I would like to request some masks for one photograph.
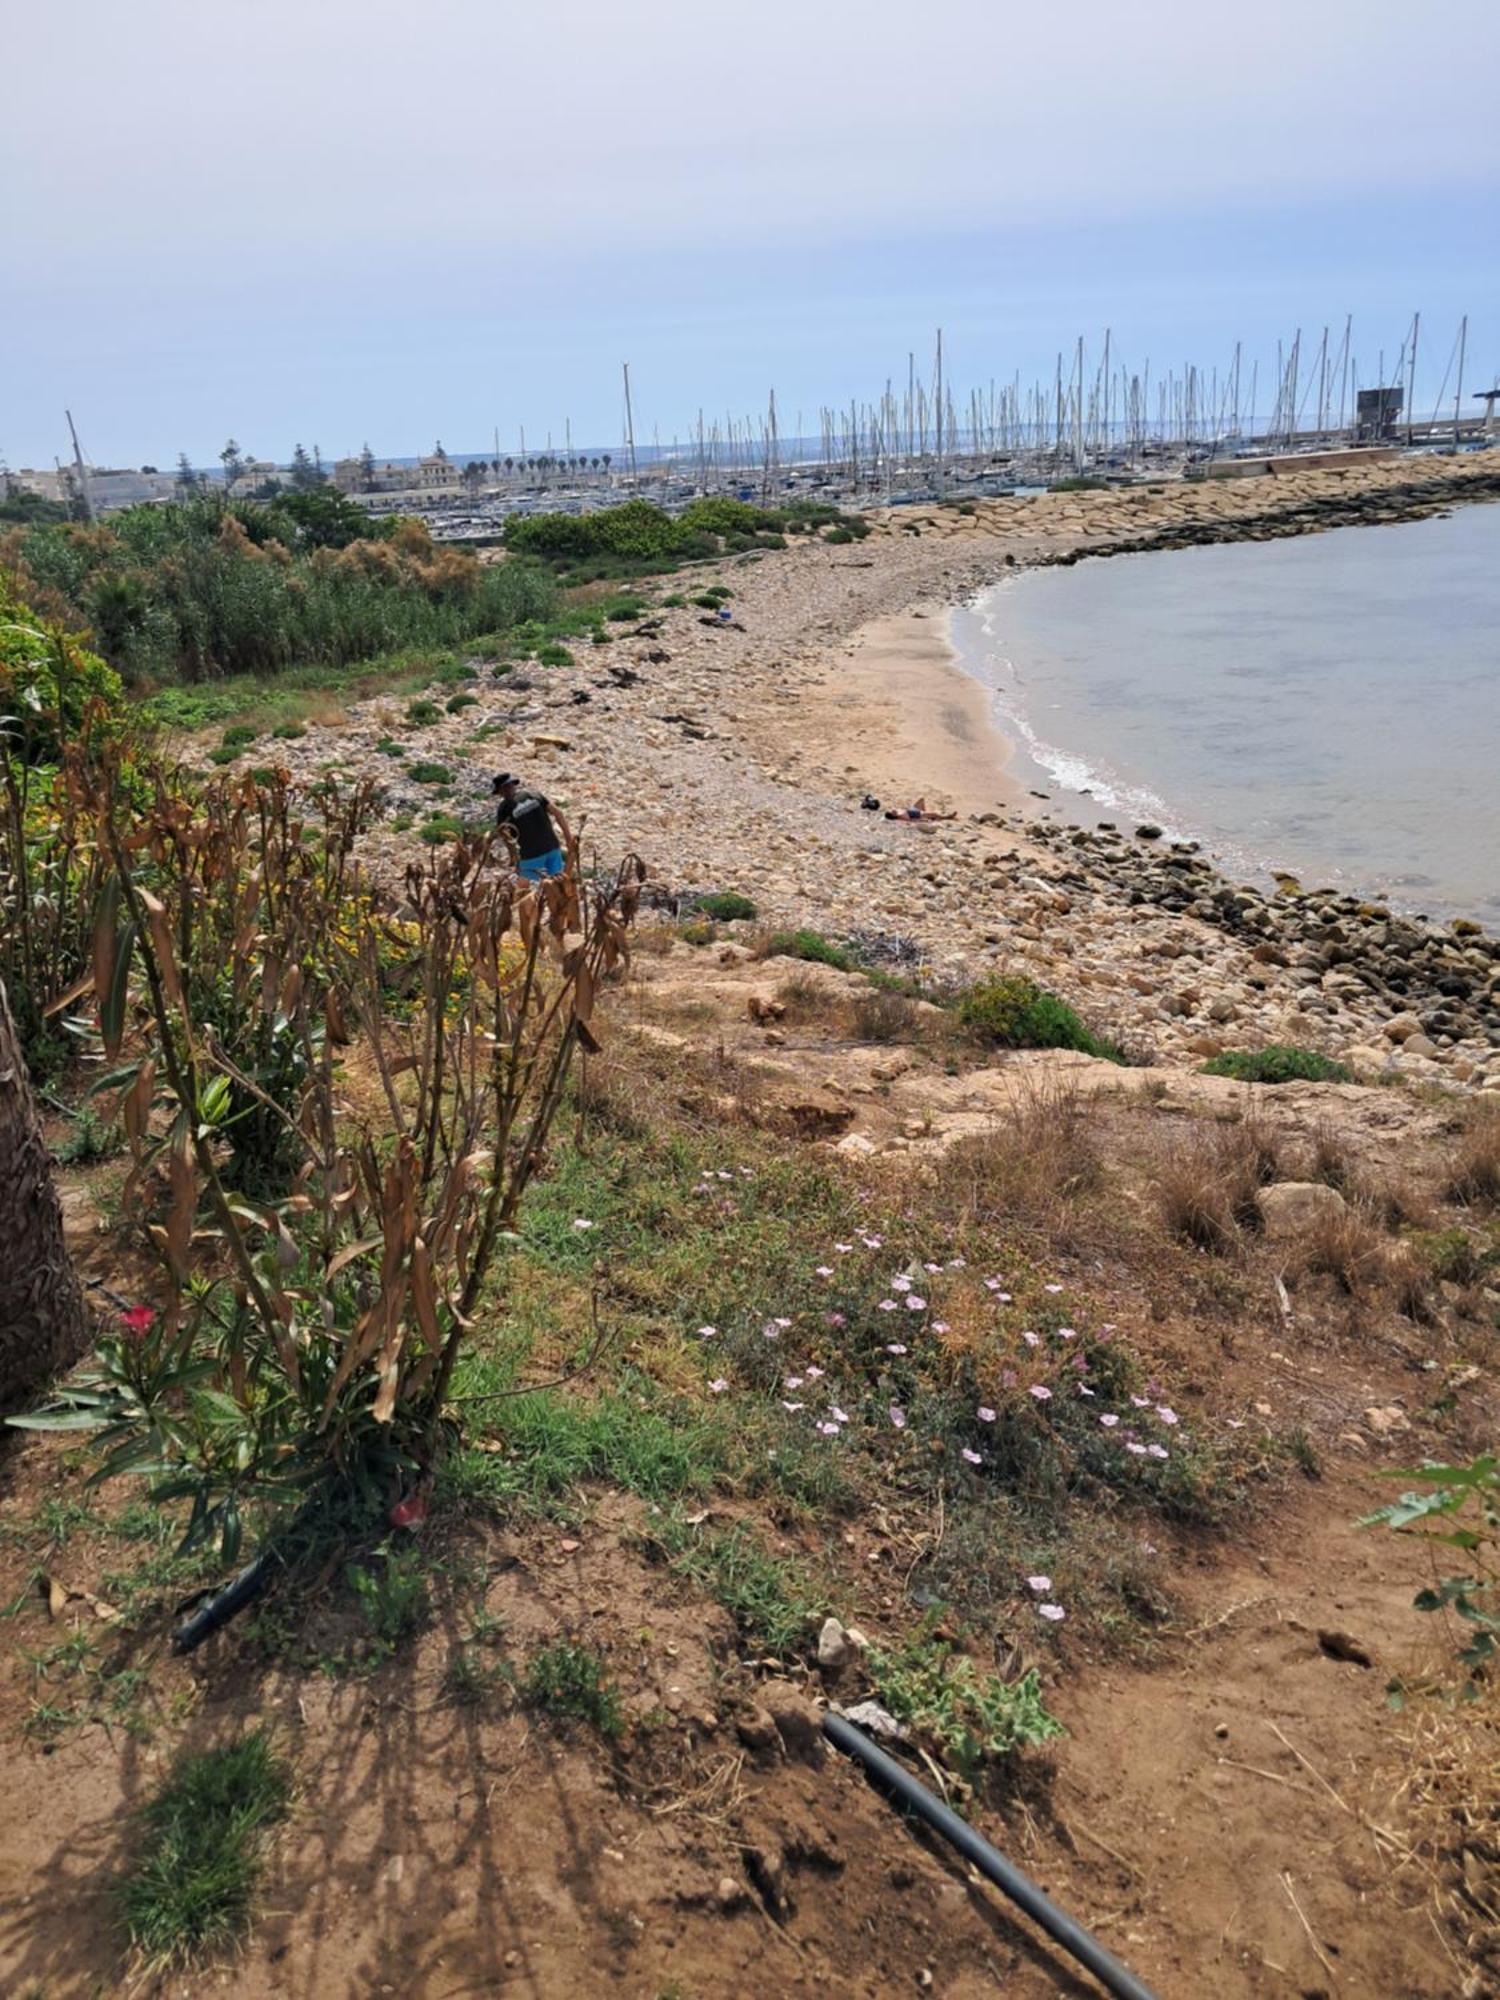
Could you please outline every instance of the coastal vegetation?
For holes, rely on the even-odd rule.
[[[787,546],[787,537],[867,533],[866,523],[819,502],[801,502],[785,507],[766,507],[725,497],[704,497],[691,502],[675,516],[647,501],[635,500],[581,515],[543,514],[510,517],[503,538],[508,551],[539,559],[573,582],[664,571],[684,563]]]
[[[267,504],[204,498],[122,511],[103,526],[37,523],[0,533],[0,562],[39,616],[85,632],[112,670],[135,687],[277,673],[290,667],[336,669],[413,649],[442,648],[548,616],[554,602],[553,584],[536,564],[482,565],[471,551],[436,545],[420,522],[398,519],[374,522],[364,510],[324,489],[282,495]]]

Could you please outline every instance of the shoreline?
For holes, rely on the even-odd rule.
[[[584,855],[607,869],[628,852],[645,856],[662,900],[681,909],[706,890],[735,890],[753,900],[760,929],[810,927],[953,984],[996,965],[1026,973],[1072,1002],[1093,1027],[1153,1059],[1196,1063],[1219,1048],[1289,1041],[1350,1059],[1362,1071],[1500,1091],[1500,945],[1327,900],[1266,898],[1211,871],[1195,855],[1037,818],[984,692],[946,643],[948,608],[1016,569],[1141,539],[1143,499],[1166,546],[1198,524],[1220,540],[1278,532],[1266,509],[1275,498],[1302,534],[1328,522],[1325,505],[1398,519],[1408,490],[1416,510],[1500,491],[1500,467],[1422,462],[1420,477],[1398,492],[1386,466],[1367,492],[1347,474],[1248,482],[1122,501],[1108,491],[992,505],[1015,525],[946,510],[933,532],[919,519],[882,523],[860,544],[800,543],[759,560],[723,559],[683,574],[680,590],[714,579],[733,590],[734,624],[709,627],[690,607],[657,614],[652,639],[622,633],[566,667],[478,673],[475,705],[411,734],[413,755],[453,763],[452,810],[488,814],[488,771],[503,759],[583,824]],[[372,873],[399,893],[418,841],[392,822],[430,809],[433,799],[374,746],[403,720],[394,702],[375,697],[276,751],[299,780],[331,770],[380,784],[386,813],[362,849]],[[919,828],[859,809],[867,788],[888,804],[947,795],[958,819]]]

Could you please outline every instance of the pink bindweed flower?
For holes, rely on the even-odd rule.
[[[949,1330],[949,1323],[941,1321],[934,1321],[932,1324],[932,1331],[939,1335],[946,1334]]]
[[[697,1334],[700,1339],[710,1339],[717,1336],[718,1329],[710,1324],[703,1324],[697,1330]]]
[[[835,1422],[840,1425],[849,1423],[851,1419],[836,1403],[830,1406],[830,1415]]]
[[[804,1371],[808,1380],[814,1380],[821,1379],[826,1372],[820,1367],[810,1363]]]
[[[1113,1412],[1102,1412],[1099,1417],[1100,1424],[1107,1428],[1113,1428],[1119,1424],[1119,1417]]]
[[[1080,1395],[1092,1398],[1097,1394],[1092,1388],[1085,1384],[1079,1384],[1078,1388]]]
[[[927,1306],[927,1301],[913,1292],[907,1294],[905,1303],[909,1311],[924,1311]]]
[[[1026,1581],[1029,1588],[1036,1594],[1045,1596],[1052,1591],[1052,1579],[1048,1576],[1041,1574],[1028,1577]]]
[[[1037,1606],[1038,1614],[1052,1622],[1060,1622],[1065,1618],[1066,1612],[1062,1606],[1052,1603],[1048,1603]]]
[[[1052,1390],[1044,1384],[1035,1384],[1030,1386],[1029,1391],[1030,1395],[1037,1400],[1044,1402],[1052,1398]]]
[[[828,1278],[834,1275],[833,1268],[825,1265],[821,1265],[815,1268],[815,1274],[824,1278]]]
[[[904,1343],[894,1342],[886,1345],[886,1352],[896,1356],[903,1356],[909,1351]]]
[[[1150,1402],[1149,1398],[1132,1394],[1130,1399],[1134,1407],[1141,1409],[1149,1407]]]
[[[768,1321],[761,1329],[763,1337],[768,1340],[779,1339],[781,1330],[775,1321]]]
[[[1028,1346],[1035,1348],[1041,1346],[1041,1337],[1033,1331],[1028,1330],[1023,1332],[1021,1337]]]
[[[1065,1327],[1061,1327],[1056,1330],[1058,1338],[1068,1339],[1076,1338],[1076,1329],[1070,1326]]]
[[[1226,1419],[1228,1427],[1237,1429],[1245,1427],[1245,1420]]]
[[[986,1406],[979,1406],[976,1411],[977,1420],[983,1423],[991,1424],[997,1421],[997,1414],[994,1409]]]
[[[895,1299],[886,1299],[879,1302],[878,1309],[884,1312],[892,1312],[898,1310]]]
[[[998,1276],[986,1277],[982,1282],[985,1288],[992,1292],[999,1291],[1004,1281]]]
[[[854,1246],[850,1243],[840,1242],[836,1242],[833,1247],[838,1254],[848,1254],[852,1252]]]
[[[784,1377],[784,1386],[791,1390],[796,1390],[803,1386],[804,1378],[801,1374],[789,1374]]]
[[[840,1427],[834,1422],[819,1422],[816,1427],[820,1434],[830,1437],[838,1436]]]
[[[788,1411],[793,1413],[798,1412],[805,1408],[805,1404],[801,1401],[794,1400],[782,1399],[782,1406]]]
[[[930,1275],[935,1275],[939,1274],[942,1268],[939,1264],[927,1260],[923,1265],[924,1271]]]
[[[1017,1386],[1019,1378],[1014,1370],[1007,1368],[1002,1371],[1000,1379],[1003,1387],[1010,1388]]]
[[[901,1292],[909,1292],[912,1288],[913,1280],[905,1275],[900,1275],[891,1280],[892,1289]]]
[[[962,1269],[966,1268],[966,1259],[961,1256],[956,1256],[949,1260],[948,1268],[953,1269]]]
[[[905,1428],[907,1421],[906,1413],[904,1409],[897,1405],[892,1404],[889,1408],[889,1418],[892,1425],[899,1430]]]
[[[965,1461],[974,1466],[981,1466],[984,1462],[982,1455],[968,1447],[962,1447],[961,1454]]]
[[[1159,1460],[1166,1460],[1169,1456],[1167,1449],[1153,1442],[1146,1447],[1147,1455]]]
[[[1128,1441],[1125,1448],[1131,1453],[1135,1455],[1146,1455],[1147,1447],[1142,1443],[1135,1441]]]
[[[1156,1415],[1163,1424],[1170,1426],[1178,1425],[1179,1420],[1175,1412],[1170,1407],[1162,1405],[1156,1407]]]
[[[708,1384],[710,1391],[716,1394],[726,1393],[730,1386],[729,1382],[723,1378],[716,1378]]]
[[[1055,1282],[1049,1282],[1044,1285],[1043,1289],[1050,1294],[1060,1294],[1065,1288],[1061,1283]]]
[[[582,1217],[573,1218],[572,1226],[575,1231],[584,1232],[592,1230],[596,1226],[593,1221]]]
[[[844,1327],[847,1323],[846,1317],[842,1312],[834,1311],[826,1314],[826,1324],[835,1329]]]

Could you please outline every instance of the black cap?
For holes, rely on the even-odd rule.
[[[492,782],[492,789],[497,793],[510,785],[518,784],[519,780],[513,773],[503,772],[495,776]]]

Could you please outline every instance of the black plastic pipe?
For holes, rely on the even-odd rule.
[[[944,1838],[1043,1929],[1060,1947],[1090,1971],[1119,2000],[1156,2000],[1150,1990],[1111,1955],[1089,1932],[1059,1908],[1031,1880],[862,1731],[842,1716],[825,1712],[822,1729],[836,1747],[858,1761],[904,1806],[908,1807]]]
[[[254,1599],[269,1581],[274,1561],[272,1550],[265,1550],[221,1590],[207,1599],[173,1634],[172,1651],[180,1655],[189,1653]]]

